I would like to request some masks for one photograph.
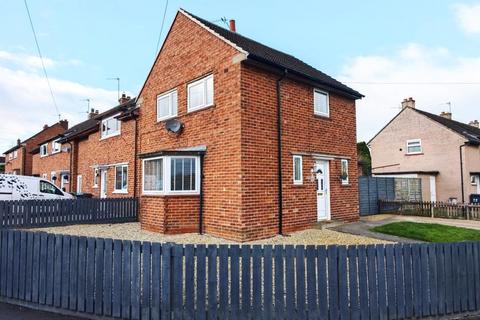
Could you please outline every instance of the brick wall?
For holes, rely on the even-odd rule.
[[[73,164],[72,190],[77,190],[77,176],[82,175],[82,193],[91,193],[95,197],[100,197],[100,186],[101,180],[99,175],[97,178],[97,185],[94,186],[95,166],[105,166],[107,173],[107,197],[132,197],[134,194],[134,188],[135,134],[135,120],[121,121],[121,134],[116,136],[110,137],[105,139],[101,139],[101,134],[99,130],[78,141],[73,142],[73,151],[74,153]],[[127,193],[119,193],[115,191],[115,164],[128,164],[128,182]]]
[[[23,162],[25,149],[24,149],[23,145],[16,150],[17,152],[17,157],[12,159],[10,159],[10,153],[6,154],[5,173],[11,174],[12,173],[23,174]]]
[[[55,172],[57,179],[53,182],[57,187],[61,188],[61,173],[68,173],[70,170],[70,153],[68,152],[61,151],[57,153],[52,153],[52,142],[49,142],[47,147],[48,155],[43,157],[38,153],[32,155],[32,175],[36,175],[41,177],[46,173],[48,181],[52,179],[51,173]],[[65,191],[70,192],[70,180],[64,184]],[[67,146],[69,145],[63,145],[62,149]]]
[[[240,237],[240,214],[241,210],[240,181],[240,64],[233,61],[233,57],[238,54],[236,50],[181,14],[178,14],[152,70],[140,95],[141,102],[139,124],[139,154],[168,149],[206,145],[207,151],[204,162],[204,220],[206,232],[225,237]],[[154,197],[142,197],[141,206],[141,219],[143,228],[163,230],[161,232],[176,232],[180,229],[195,231],[198,227],[194,219],[198,215],[197,204],[198,200],[188,199],[189,210],[182,210],[185,200],[181,197],[173,197],[167,200],[169,210],[167,211],[166,200],[162,196]],[[178,136],[166,132],[164,122],[156,123],[156,99],[158,95],[174,88],[178,91],[178,119],[186,125],[182,134]],[[214,80],[214,106],[187,114],[186,90],[188,82],[213,72]],[[176,226],[183,220],[189,223],[183,227]],[[141,187],[141,164],[138,177]],[[181,220],[181,213],[185,215]],[[154,222],[158,227],[152,226]]]

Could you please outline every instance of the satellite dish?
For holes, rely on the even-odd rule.
[[[167,130],[168,131],[177,134],[181,133],[181,132],[183,129],[184,125],[179,120],[175,119],[171,119],[167,121],[166,120],[165,126]]]

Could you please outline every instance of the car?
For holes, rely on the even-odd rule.
[[[74,196],[61,190],[49,181],[42,178],[36,177],[17,175],[0,174],[0,201],[11,200],[24,200],[47,199],[74,199]]]

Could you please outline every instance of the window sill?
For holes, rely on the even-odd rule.
[[[194,108],[196,109],[191,109],[187,108],[187,114],[191,114],[208,109],[215,107],[215,103],[205,106],[201,107]]]
[[[174,115],[170,116],[161,118],[157,118],[157,123],[160,123],[165,122],[171,119],[177,118],[179,116],[177,115]]]
[[[405,156],[415,156],[424,155],[424,153],[422,152],[418,153],[406,153]]]
[[[113,137],[120,136],[121,134],[120,132],[118,133],[106,136],[100,138],[100,141],[108,139]]]
[[[349,187],[353,185],[350,183],[341,183],[341,186],[344,187]]]
[[[320,119],[327,120],[331,121],[332,120],[330,116],[331,115],[327,115],[314,113],[314,117]]]
[[[143,192],[142,195],[142,196],[155,197],[173,197],[190,196],[200,196],[200,193],[147,193]]]
[[[111,193],[116,194],[128,194],[128,190],[115,190]]]

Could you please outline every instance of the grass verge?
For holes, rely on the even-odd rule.
[[[480,230],[469,229],[465,228],[436,224],[425,223],[405,222],[395,222],[375,227],[370,229],[371,231],[407,238],[429,242],[447,242],[470,241],[476,241],[480,240]]]

